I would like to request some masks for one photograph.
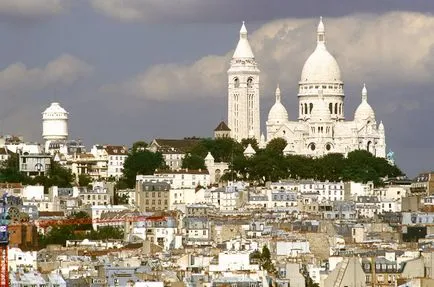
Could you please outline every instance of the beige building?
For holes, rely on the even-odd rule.
[[[148,181],[150,182],[138,182],[136,188],[135,201],[141,212],[148,211],[164,211],[169,210],[170,202],[170,183],[164,182]]]

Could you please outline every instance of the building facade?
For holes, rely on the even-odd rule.
[[[276,138],[284,138],[288,143],[284,151],[285,154],[296,154],[310,156],[322,156],[329,153],[337,153],[346,154],[355,150],[366,150],[378,157],[386,157],[386,145],[384,125],[376,120],[375,112],[369,104],[367,88],[363,86],[361,97],[361,102],[355,112],[353,120],[346,120],[344,112],[344,84],[339,66],[336,60],[327,50],[325,28],[321,18],[317,31],[317,47],[306,61],[302,70],[298,92],[299,112],[296,120],[289,120],[288,112],[282,103],[280,87],[276,88],[276,102],[270,109],[266,123],[266,142]],[[258,64],[255,59],[247,38],[247,31],[243,23],[240,33],[240,38],[228,71],[228,124],[231,131],[231,136],[238,141],[244,138],[254,137],[260,142],[259,117],[259,92],[260,88]]]

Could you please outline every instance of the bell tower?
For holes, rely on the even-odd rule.
[[[260,136],[260,110],[259,87],[259,74],[260,72],[248,40],[248,34],[244,22],[243,23],[240,32],[240,38],[230,63],[230,67],[228,71],[228,124],[231,131],[231,135],[235,140],[240,141],[245,138],[256,138],[259,142]]]

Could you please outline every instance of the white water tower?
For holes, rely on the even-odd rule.
[[[42,136],[45,142],[46,151],[51,141],[63,141],[67,140],[68,136],[68,112],[60,106],[58,102],[53,102],[42,114],[43,125],[43,129]]]

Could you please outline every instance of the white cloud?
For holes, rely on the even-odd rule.
[[[202,0],[91,0],[91,4],[95,10],[107,16],[121,21],[130,22],[141,21],[148,22],[159,21],[162,19],[168,19],[188,16],[189,14],[194,16],[196,9],[206,3]]]
[[[56,59],[51,61],[44,68],[29,68],[21,62],[10,65],[0,72],[0,91],[16,92],[18,93],[38,91],[50,86],[65,85],[70,85],[76,81],[81,77],[87,76],[92,72],[93,67],[81,60],[69,54],[64,54]]]
[[[66,10],[68,5],[69,0],[0,0],[0,14],[5,15],[11,16],[34,17],[48,16],[60,14]]]
[[[338,59],[346,86],[356,85],[361,86],[364,81],[371,87],[378,87],[392,82],[398,85],[430,82],[433,76],[434,68],[433,56],[434,38],[426,36],[434,29],[434,16],[416,13],[394,12],[379,16],[369,15],[355,15],[346,17],[325,19],[328,50]],[[105,86],[103,90],[156,100],[183,100],[204,97],[225,97],[227,84],[226,73],[233,50],[224,55],[213,55],[204,57],[189,65],[171,64],[157,65],[120,84]],[[260,66],[263,89],[262,93],[271,95],[277,82],[287,89],[284,93],[296,96],[297,86],[303,63],[315,47],[316,27],[318,19],[288,19],[275,21],[264,25],[251,35],[250,42]],[[238,39],[234,38],[234,48]]]

